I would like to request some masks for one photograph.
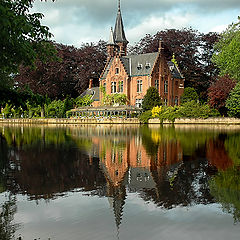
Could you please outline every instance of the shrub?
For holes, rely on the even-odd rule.
[[[53,101],[48,105],[45,104],[45,116],[48,118],[56,117],[60,118],[65,117],[64,106],[64,102],[60,100],[55,100]]]
[[[84,95],[86,96],[81,97],[83,96],[80,96],[76,98],[75,103],[77,107],[90,106],[92,103],[93,102],[92,97],[91,95]]]
[[[215,117],[220,116],[219,112],[215,109],[210,108],[210,106],[206,104],[202,104],[202,105],[194,101],[190,101],[182,105],[179,109],[179,113],[180,117],[185,118],[202,118]]]
[[[240,118],[240,82],[238,82],[233,90],[230,92],[229,97],[226,102],[226,107],[228,110],[228,112],[229,116],[234,117]]]
[[[165,107],[162,111],[159,117],[159,118],[161,121],[166,120],[170,120],[168,121],[174,122],[176,118],[180,118],[181,116],[179,111],[179,107],[177,106],[173,106],[175,107],[168,106],[170,107]]]
[[[150,110],[154,107],[156,106],[160,106],[161,105],[161,101],[158,91],[155,87],[150,87],[147,91],[146,95],[144,97],[142,106],[144,111],[149,110]]]
[[[121,105],[126,105],[127,101],[127,96],[124,94],[116,94],[112,95],[114,96],[114,104]]]
[[[157,107],[152,107],[154,108],[150,111],[152,112],[152,116],[153,118],[158,117],[159,117],[160,114],[162,110],[162,106],[158,107],[160,106],[155,106]]]
[[[198,102],[199,98],[199,97],[195,89],[191,87],[186,87],[184,90],[184,92],[182,96],[181,97],[181,104],[183,104],[187,102],[192,101]]]
[[[152,111],[150,110],[143,112],[139,117],[140,122],[143,123],[148,123],[148,120],[152,118]]]

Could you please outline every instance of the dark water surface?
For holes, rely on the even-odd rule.
[[[171,240],[175,239],[182,240],[236,240],[240,238],[240,127],[182,126],[171,127],[143,126],[144,127],[122,125],[110,126],[106,125],[96,126],[61,126],[55,127],[33,126],[16,126],[12,127],[0,125],[0,239],[4,240],[21,238],[25,240],[41,239],[46,240],[73,240],[77,239],[86,240],[135,240]]]

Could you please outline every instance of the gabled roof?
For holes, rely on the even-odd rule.
[[[121,57],[120,59],[129,77],[138,76],[143,76],[150,75],[152,72],[159,55],[158,51],[153,53],[149,53],[136,55],[130,55]],[[175,66],[173,62],[169,61],[168,66],[172,75],[173,78],[182,79],[184,78],[177,67]],[[102,79],[106,79],[108,73],[114,58],[112,58],[109,62],[101,78]]]
[[[182,79],[184,79],[183,75],[181,74],[178,68],[173,62],[169,61],[168,64],[169,68],[173,78]]]
[[[84,91],[81,95],[83,97],[87,95],[93,96],[92,97],[91,99],[94,101],[99,101],[100,97],[99,91],[99,87],[92,87],[90,90],[88,87],[88,89]]]
[[[129,75],[130,76],[139,76],[150,75],[152,71],[156,61],[159,54],[160,53],[156,52],[154,53],[148,53],[144,54],[136,55],[123,56],[121,59],[123,64]]]

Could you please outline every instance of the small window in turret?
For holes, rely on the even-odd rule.
[[[115,74],[118,75],[119,73],[119,68],[115,68]]]

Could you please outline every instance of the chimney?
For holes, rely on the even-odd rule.
[[[89,82],[89,88],[90,90],[93,86],[93,79],[90,79]]]

